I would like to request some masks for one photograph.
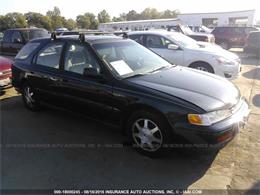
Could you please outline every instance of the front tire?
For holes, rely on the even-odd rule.
[[[130,117],[127,123],[127,133],[130,140],[134,148],[139,152],[143,154],[151,157],[155,157],[162,153],[164,145],[169,143],[169,142],[172,137],[172,136],[168,123],[161,115],[151,111],[137,111]]]
[[[22,90],[22,96],[24,104],[26,108],[32,111],[38,111],[39,109],[39,105],[36,99],[36,96],[35,91],[26,81],[23,85]]]
[[[202,62],[197,62],[192,64],[191,63],[190,68],[192,68],[203,71],[207,72],[212,73],[214,74],[214,70],[208,63]]]

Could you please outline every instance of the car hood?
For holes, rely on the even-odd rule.
[[[223,57],[227,59],[233,60],[237,60],[239,59],[238,55],[235,54],[227,50],[223,49],[219,46],[215,44],[200,42],[197,43],[202,47],[194,48],[188,48],[191,49],[194,51],[198,52],[202,53],[201,52],[212,55],[212,56],[216,56]]]
[[[130,78],[128,80],[134,83],[169,95],[177,97],[194,104],[198,106],[208,112],[220,109],[226,109],[231,107],[237,103],[240,97],[240,92],[232,83],[225,79],[215,75],[197,70],[178,66],[176,66],[169,69],[165,69],[151,74],[147,74],[142,76]]]

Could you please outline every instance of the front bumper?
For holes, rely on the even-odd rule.
[[[174,133],[175,133],[183,137],[187,140],[193,144],[203,147],[207,148],[214,147],[220,147],[224,146],[227,142],[231,141],[239,131],[240,128],[244,126],[247,121],[250,111],[249,107],[247,102],[242,98],[237,105],[232,108],[232,116],[224,120],[214,124],[210,126],[199,126],[190,124],[187,122],[180,122],[175,124],[174,129]]]
[[[215,69],[215,74],[219,75],[227,79],[232,80],[237,78],[240,74],[242,70],[242,68],[241,63],[237,63],[239,64],[231,65],[219,65],[218,69],[216,71]]]
[[[11,79],[9,78],[4,78],[6,79],[1,79],[0,82],[0,88],[2,88],[2,89],[11,85]]]

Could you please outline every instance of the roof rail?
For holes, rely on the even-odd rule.
[[[125,31],[123,34],[123,38],[126,39],[130,38],[129,37],[129,36]]]
[[[57,38],[56,32],[52,32],[51,35],[51,39],[55,41]]]
[[[81,43],[85,42],[85,35],[81,33],[79,35],[79,40]]]

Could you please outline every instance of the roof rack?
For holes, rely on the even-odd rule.
[[[85,42],[85,35],[81,33],[79,35],[79,40],[81,43]]]
[[[57,38],[56,32],[52,32],[51,34],[51,38],[52,40],[56,40]]]

